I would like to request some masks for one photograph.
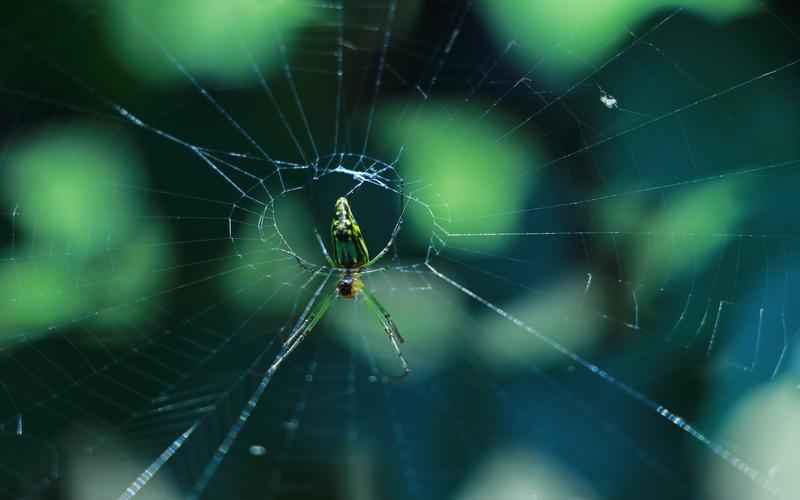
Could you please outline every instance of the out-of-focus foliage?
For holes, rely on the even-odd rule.
[[[264,68],[278,61],[282,53],[276,49],[281,42],[288,43],[295,31],[312,21],[315,13],[320,11],[303,2],[275,0],[233,0],[222,2],[214,0],[178,0],[166,2],[144,1],[102,2],[109,9],[107,23],[108,31],[117,53],[133,72],[143,80],[154,81],[186,80],[176,69],[169,57],[174,58],[194,76],[229,81],[253,80],[256,76],[252,69],[253,65]],[[170,51],[168,57],[161,49]]]
[[[167,237],[165,229],[160,224],[145,224],[128,236],[119,251],[115,252],[113,264],[101,265],[91,263],[84,268],[85,278],[90,281],[98,299],[94,302],[103,312],[94,319],[99,325],[109,327],[120,325],[132,325],[147,318],[158,298],[154,297],[146,302],[139,300],[156,291],[168,280],[170,268],[168,264],[173,262],[171,251],[164,243]],[[115,335],[108,340],[128,341],[129,339]]]
[[[507,307],[508,312],[528,325],[532,325],[540,334],[555,341],[573,352],[581,352],[589,348],[602,330],[603,325],[598,316],[594,296],[586,293],[586,278],[563,281],[526,295]],[[568,361],[562,354],[530,332],[495,314],[487,314],[486,318],[474,329],[481,334],[472,336],[477,355],[499,369],[517,369]]]
[[[796,385],[787,381],[768,385],[746,397],[728,417],[721,432],[721,439],[741,444],[736,451],[742,456],[748,457],[751,463],[767,464],[767,468],[761,472],[770,487],[764,488],[758,482],[742,481],[737,470],[729,464],[714,457],[709,465],[710,469],[707,486],[708,497],[717,500],[756,500],[774,498],[771,489],[779,494],[778,498],[793,498],[795,493],[800,491],[800,480],[796,472],[800,467],[800,456],[797,452],[797,444],[800,440],[800,428],[797,424],[797,417],[800,412],[800,402]]]
[[[436,372],[466,340],[474,335],[465,312],[463,300],[453,289],[434,288],[429,285],[430,274],[409,270],[379,272],[366,275],[364,282],[392,316],[406,342],[401,347],[413,371],[415,380],[420,380]],[[352,301],[341,299],[335,302],[330,313],[331,325],[337,330],[342,341],[375,363],[382,374],[399,374],[401,367],[379,320],[363,300]],[[324,329],[326,325],[324,321],[318,328]]]
[[[300,288],[312,275],[304,272],[302,268],[284,246],[282,236],[298,256],[311,263],[318,265],[326,264],[322,252],[314,236],[314,226],[308,211],[298,203],[296,198],[286,197],[276,200],[275,215],[280,232],[279,236],[271,219],[261,219],[262,215],[251,214],[241,227],[241,233],[234,234],[236,253],[221,263],[226,293],[234,303],[248,310],[258,306],[266,312],[286,313],[303,293]],[[311,287],[318,286],[317,282],[307,285]]]
[[[634,276],[643,277],[648,273],[649,279],[657,282],[665,276],[683,273],[698,265],[702,266],[717,251],[731,239],[731,234],[747,213],[749,205],[744,190],[734,182],[725,182],[707,185],[699,189],[677,195],[672,201],[655,216],[646,221],[642,228],[645,233],[637,245],[639,249],[634,265]]]
[[[568,78],[579,70],[591,68],[599,62],[611,56],[615,47],[631,36],[631,29],[649,16],[666,9],[683,7],[714,21],[724,21],[751,11],[758,5],[755,0],[608,0],[604,1],[588,0],[545,1],[537,0],[485,0],[483,4],[484,10],[500,40],[514,39],[520,47],[515,52],[527,66],[536,64],[544,71],[554,77]]]
[[[3,182],[6,198],[12,200],[19,209],[18,223],[27,231],[34,232],[65,253],[90,256],[103,251],[110,242],[129,235],[141,210],[140,202],[135,194],[119,187],[139,184],[138,173],[139,169],[129,147],[122,139],[92,128],[65,127],[46,130],[23,140],[13,148],[6,161],[9,166]]]
[[[508,450],[489,457],[471,477],[469,481],[457,497],[457,500],[480,500],[494,498],[506,500],[557,499],[579,498],[585,500],[596,498],[588,487],[577,478],[548,457],[527,451],[515,450]]]
[[[90,305],[90,298],[85,294],[75,292],[74,288],[80,277],[70,266],[70,262],[59,259],[45,262],[26,261],[14,262],[6,262],[0,265],[0,291],[3,297],[0,307],[0,345],[15,331],[28,329],[41,334],[43,329],[52,324],[72,318],[79,317],[79,312],[87,310]]]
[[[371,500],[379,496],[378,492],[379,488],[377,479],[380,473],[376,470],[377,466],[375,447],[366,445],[363,439],[359,441],[352,441],[341,464],[343,483],[341,497],[353,500]]]
[[[64,469],[65,475],[63,479],[67,499],[96,500],[120,497],[119,484],[131,484],[149,464],[145,459],[136,456],[131,446],[116,435],[94,428],[82,427],[80,432],[76,431],[66,438],[63,449],[72,451],[66,457],[62,457],[60,467]],[[147,498],[154,500],[175,500],[183,497],[176,486],[172,484],[166,475],[159,474],[152,477],[146,477]],[[104,444],[96,450],[87,450],[78,444],[87,439]]]
[[[666,277],[685,273],[701,267],[733,238],[738,226],[748,214],[751,206],[748,202],[747,190],[739,183],[729,181],[704,184],[688,191],[678,191],[665,201],[664,205],[655,211],[648,210],[634,198],[629,198],[607,205],[603,214],[603,223],[609,231],[636,235],[631,250],[633,254],[632,274],[639,283],[646,278],[657,283]]]
[[[398,109],[385,109],[381,124],[385,140],[399,149],[404,145],[405,151],[402,158],[404,175],[415,180],[415,185],[408,188],[420,191],[419,196],[429,203],[434,213],[435,222],[451,233],[509,232],[515,230],[520,219],[519,210],[536,185],[535,169],[542,161],[542,155],[535,147],[514,136],[497,140],[514,125],[493,116],[485,117],[474,109],[457,105],[455,113],[444,113],[430,109],[415,113],[413,118],[402,119],[403,113]],[[431,234],[430,215],[411,211],[408,224],[421,240],[426,241]],[[483,249],[497,248],[507,243],[507,238],[466,238],[458,244]]]
[[[14,243],[11,256],[0,264],[0,294],[7,299],[0,302],[0,329],[7,335],[42,335],[49,326],[57,326],[64,321],[95,316],[95,320],[107,326],[126,324],[141,318],[149,309],[142,299],[162,282],[164,275],[152,271],[171,261],[167,247],[158,243],[164,239],[163,228],[142,217],[144,205],[137,191],[130,190],[130,185],[141,185],[140,168],[133,149],[121,136],[89,127],[64,126],[46,130],[20,140],[9,152],[3,183],[4,196],[14,207]]]

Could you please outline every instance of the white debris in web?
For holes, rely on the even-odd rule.
[[[616,98],[609,94],[603,93],[600,98],[601,103],[608,109],[612,110],[613,109],[618,109],[618,102]]]

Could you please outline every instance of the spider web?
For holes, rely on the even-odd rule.
[[[120,227],[120,207],[90,211],[74,223],[86,234],[78,245],[53,236],[55,215],[38,199],[17,191],[34,182],[36,194],[59,186],[68,176],[27,177],[5,197],[3,275],[7,287],[0,360],[0,489],[6,497],[96,498],[467,498],[487,456],[511,447],[553,461],[570,474],[568,494],[535,483],[523,498],[728,498],[705,482],[706,471],[722,471],[726,487],[771,498],[792,498],[791,459],[777,449],[754,449],[741,434],[724,433],[726,417],[751,392],[788,383],[797,397],[796,226],[795,213],[798,48],[800,40],[789,16],[767,5],[736,22],[717,26],[682,8],[662,10],[626,28],[627,35],[610,53],[563,79],[543,77],[548,60],[525,60],[523,42],[491,30],[484,7],[472,2],[424,6],[391,0],[369,3],[334,1],[305,4],[312,20],[299,31],[272,40],[269,66],[256,63],[254,42],[243,36],[234,53],[250,62],[245,81],[202,77],[148,23],[134,19],[147,53],[161,61],[174,85],[145,83],[103,50],[94,50],[104,9],[66,2],[24,11],[18,27],[5,27],[3,171],[11,170],[20,138],[76,122],[109,132],[108,143],[138,158],[146,174],[98,175],[103,200],[131,200],[130,228]],[[277,370],[270,370],[283,343],[338,277],[325,264],[313,230],[325,234],[336,197],[348,196],[374,255],[382,248],[407,204],[396,248],[364,275],[365,284],[385,303],[400,328],[413,374],[400,386],[384,377],[398,367],[379,325],[362,304],[338,300],[316,330]],[[479,167],[442,166],[428,140],[447,138],[445,127],[480,129],[474,143],[491,151]],[[25,321],[14,319],[55,302],[68,304],[58,314]],[[774,419],[755,420],[748,432],[789,434]],[[523,170],[505,169],[505,150],[524,150]],[[46,38],[36,31],[61,16],[68,19]],[[551,57],[579,58],[558,42]],[[445,160],[476,149],[465,140]],[[484,184],[476,193],[467,179]]]

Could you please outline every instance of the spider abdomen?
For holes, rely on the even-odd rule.
[[[361,284],[360,279],[348,273],[338,282],[337,289],[340,297],[348,299],[354,299],[360,290]]]
[[[337,266],[349,269],[363,267],[369,260],[369,254],[362,234],[346,198],[340,196],[335,205],[335,214],[331,226],[332,252],[333,260]]]

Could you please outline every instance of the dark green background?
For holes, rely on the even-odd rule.
[[[76,483],[96,498],[115,498],[181,434],[195,424],[192,434],[140,495],[157,499],[161,481],[183,496],[199,486],[205,498],[579,498],[585,485],[597,498],[632,499],[755,498],[767,491],[721,458],[723,446],[776,484],[798,487],[791,477],[791,414],[780,412],[752,394],[797,394],[797,218],[800,30],[791,7],[770,2],[751,14],[724,20],[670,6],[596,18],[617,35],[596,55],[582,43],[582,29],[565,23],[547,46],[522,2],[399,2],[388,50],[381,64],[390,2],[345,2],[342,17],[326,3],[312,4],[313,20],[277,17],[258,24],[234,11],[209,21],[223,32],[218,39],[166,15],[200,16],[192,7],[78,1],[7,5],[3,16],[0,103],[2,200],[0,274],[0,497],[76,498]],[[381,374],[397,369],[380,328],[363,305],[338,301],[306,342],[281,366],[235,442],[217,465],[213,458],[320,280],[311,280],[280,247],[271,220],[298,256],[322,264],[312,228],[326,234],[334,200],[357,185],[360,178],[330,168],[365,169],[374,159],[386,167],[381,186],[366,182],[351,199],[373,254],[382,247],[410,195],[405,225],[386,269],[365,280],[396,317],[413,372],[402,385],[384,381]],[[132,43],[155,66],[135,66],[119,43],[118,9],[134,17]],[[744,434],[729,430],[748,403],[766,411]],[[233,31],[249,47],[273,94],[270,99],[245,60]],[[657,412],[661,405],[692,424],[704,437],[693,437]],[[207,43],[210,57],[193,60],[176,45],[185,35],[192,45]],[[232,182],[227,182],[186,145],[206,147]],[[336,78],[337,26],[345,38],[342,93]],[[487,480],[486,463],[509,452],[500,481]],[[214,97],[223,113],[190,84],[189,75]],[[604,91],[618,99],[619,109],[608,109],[599,101]],[[119,113],[122,107],[153,128],[138,127]],[[265,230],[254,225],[270,196]],[[300,146],[299,151],[275,109],[276,102]],[[513,313],[535,335],[492,309]],[[426,263],[465,288],[457,288],[431,272]],[[343,96],[339,126],[335,120],[337,95]],[[251,143],[225,115],[251,134]]]

